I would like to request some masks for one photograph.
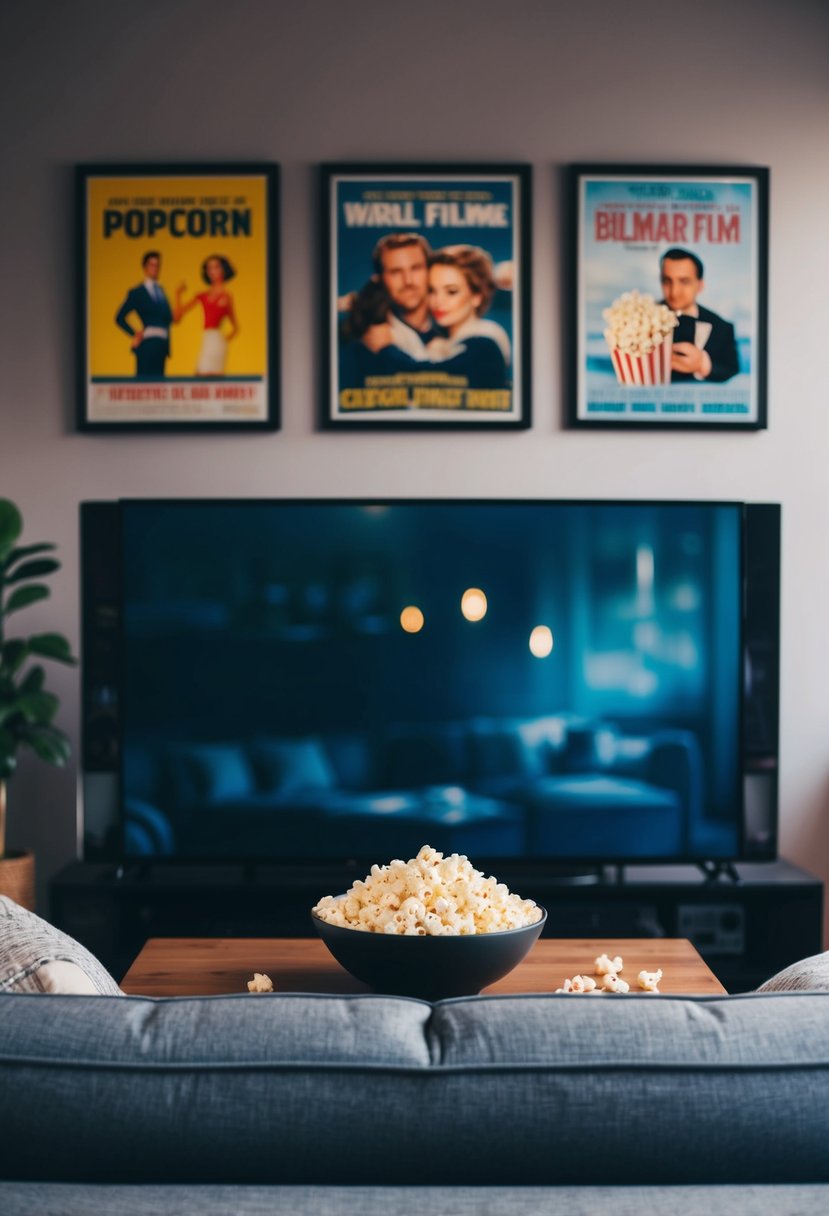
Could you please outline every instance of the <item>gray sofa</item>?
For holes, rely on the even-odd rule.
[[[117,996],[15,994],[0,995],[0,1210],[7,1216],[88,1213],[310,1213],[427,1211],[442,1216],[577,1212],[785,1213],[822,1211],[829,1201],[829,992],[782,992],[719,998],[538,996],[465,998],[430,1004],[405,998],[284,994],[159,1000]]]
[[[350,1209],[370,1216],[423,1209],[438,1216],[499,1216],[556,1211],[640,1213],[655,1206],[688,1214],[821,1211],[829,1194],[829,953],[793,964],[754,995],[714,998],[540,995],[465,998],[435,1003],[376,995],[332,996],[295,993],[164,999],[130,998],[82,944],[0,895],[0,1212],[5,1216],[140,1216],[151,1213],[321,1216]]]

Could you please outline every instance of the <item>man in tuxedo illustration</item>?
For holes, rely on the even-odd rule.
[[[141,260],[145,277],[143,282],[129,291],[115,318],[115,323],[131,338],[131,345],[136,357],[136,376],[151,378],[163,377],[165,373],[165,364],[170,352],[169,328],[173,320],[172,310],[165,293],[158,281],[161,267],[161,254],[156,251],[148,251]],[[127,318],[134,313],[141,322],[141,329],[134,329]]]
[[[660,259],[661,281],[664,301],[678,316],[679,323],[673,332],[671,383],[694,381],[726,382],[740,371],[734,325],[697,303],[697,296],[704,290],[703,264],[699,257],[685,248],[669,248]]]

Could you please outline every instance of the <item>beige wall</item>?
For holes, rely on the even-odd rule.
[[[423,0],[419,2],[310,0],[303,6],[264,0],[147,0],[138,5],[120,0],[5,0],[1,75],[4,118],[2,196],[3,250],[0,405],[0,492],[20,502],[30,540],[56,539],[64,561],[49,604],[29,615],[33,628],[60,628],[78,640],[77,505],[81,499],[127,495],[226,495],[667,496],[780,500],[784,507],[782,726],[782,853],[829,878],[829,665],[825,643],[829,574],[829,491],[826,487],[829,417],[826,383],[829,165],[829,8],[823,1],[699,0],[689,10],[637,0],[570,5],[544,0]],[[325,159],[405,160],[527,160],[534,165],[533,429],[521,434],[315,434],[319,346],[315,327],[318,273],[314,165]],[[276,160],[283,166],[283,430],[270,436],[80,435],[73,431],[72,164],[85,160],[172,160]],[[755,434],[587,433],[563,430],[563,252],[560,167],[571,160],[610,160],[768,165],[772,175],[768,432]],[[12,786],[11,843],[36,846],[44,879],[75,854],[75,776],[27,760]],[[78,742],[77,673],[57,670],[53,682],[64,699],[60,720]]]

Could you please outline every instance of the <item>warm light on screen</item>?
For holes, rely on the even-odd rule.
[[[540,625],[534,628],[530,634],[529,645],[530,650],[533,655],[538,658],[543,658],[549,656],[553,649],[553,635],[548,626]]]
[[[416,633],[422,630],[424,623],[424,616],[422,612],[418,607],[410,605],[404,608],[400,615],[400,622],[402,629],[408,633]]]
[[[477,588],[469,588],[463,594],[461,601],[461,610],[464,617],[468,620],[474,622],[483,619],[487,611],[487,600],[483,591]]]

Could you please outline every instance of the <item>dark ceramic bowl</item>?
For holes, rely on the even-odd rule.
[[[312,912],[311,917],[314,927],[336,960],[353,976],[379,993],[408,996],[433,1001],[454,997],[474,995],[505,976],[521,962],[541,934],[548,913],[541,907],[541,918],[533,924],[516,929],[472,935],[414,936],[383,934],[331,925]]]

